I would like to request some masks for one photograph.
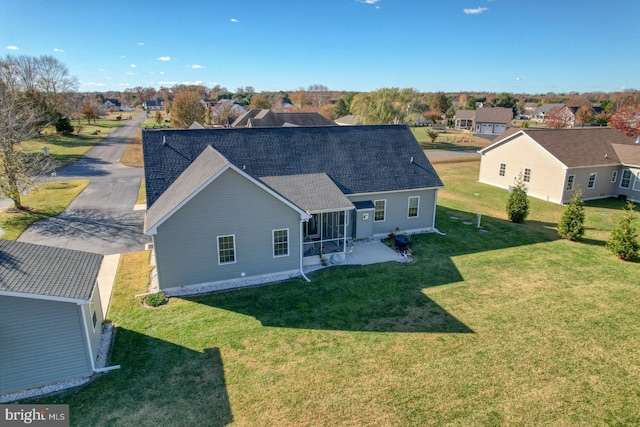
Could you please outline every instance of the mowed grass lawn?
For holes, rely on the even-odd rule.
[[[614,260],[603,246],[623,204],[613,201],[598,202],[587,208],[588,233],[583,243],[558,240],[553,229],[564,208],[533,200],[531,218],[521,226],[505,221],[506,192],[477,183],[478,162],[458,164],[444,163],[436,166],[447,188],[439,193],[437,225],[446,235],[431,234],[411,237],[416,263],[333,267],[311,274],[311,284],[300,280],[188,298],[172,298],[169,304],[153,309],[143,307],[134,294],[144,292],[148,282],[147,251],[123,256],[109,315],[118,326],[111,362],[122,366],[81,388],[36,401],[69,404],[73,426],[207,425],[270,426],[304,425],[401,426],[450,425],[468,426],[511,425],[640,425],[640,263]],[[483,232],[476,229],[476,213],[483,213]]]
[[[97,120],[96,123],[88,123],[83,118],[79,124],[77,120],[71,120],[75,130],[72,135],[63,135],[55,133],[55,128],[51,127],[45,128],[42,132],[42,136],[31,140],[20,143],[20,148],[28,152],[41,152],[45,146],[49,150],[49,154],[56,160],[60,167],[75,161],[83,155],[91,148],[107,136],[116,129],[126,123],[128,117],[134,116],[137,112],[125,112],[110,114]],[[122,120],[115,120],[118,115],[122,116]],[[78,127],[82,128],[78,135]]]

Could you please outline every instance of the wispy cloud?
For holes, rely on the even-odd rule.
[[[15,46],[11,45],[10,45],[6,47],[7,49],[12,50],[19,50],[19,48]]]
[[[234,23],[239,23],[239,20],[235,18],[231,18],[230,21]]]
[[[131,72],[127,72],[124,74],[129,75],[135,75],[135,73]]]
[[[138,66],[135,64],[130,64],[131,69],[132,68],[136,68]]]
[[[164,56],[157,58],[158,60],[163,61],[170,61],[171,59],[171,57],[169,56]]]
[[[380,1],[381,0],[355,0],[358,2],[367,4],[374,5]]]
[[[190,68],[195,69],[200,69],[205,68],[205,66],[197,64],[194,64],[190,66],[192,67]]]
[[[469,8],[463,9],[463,12],[466,14],[471,15],[475,15],[480,14],[488,10],[488,8],[484,7],[479,7],[477,8],[472,8],[474,9]]]
[[[52,49],[56,52],[63,53],[64,51],[63,49],[57,48]]]
[[[175,85],[179,83],[176,81],[159,81],[158,83],[161,85]]]
[[[144,42],[138,42],[137,45],[142,46],[146,45],[145,44]]]

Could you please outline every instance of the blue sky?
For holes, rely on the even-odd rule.
[[[80,82],[79,91],[122,90],[136,86],[157,87],[192,82],[210,87],[218,84],[231,90],[250,85],[258,91],[294,90],[318,83],[332,90],[371,91],[385,87],[413,88],[424,92],[483,91],[521,93],[616,91],[640,88],[640,0],[321,0],[225,0],[187,0],[170,2],[141,0],[0,0],[0,54],[51,55],[59,59]]]

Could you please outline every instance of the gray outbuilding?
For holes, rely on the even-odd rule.
[[[11,393],[62,381],[93,375],[101,335],[103,316],[97,282],[97,276],[104,256],[98,254],[12,241],[0,240],[0,394]]]

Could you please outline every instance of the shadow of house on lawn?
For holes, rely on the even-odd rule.
[[[82,387],[57,395],[31,400],[30,403],[44,402],[49,404],[73,401],[74,405],[70,408],[72,425],[91,425],[110,426],[114,425],[139,426],[149,425],[170,426],[182,425],[205,426],[224,426],[234,422],[227,391],[222,358],[218,348],[208,348],[200,352],[122,328],[118,328],[110,360],[111,365],[121,365],[121,369],[108,372]]]
[[[408,264],[390,262],[365,266],[341,266],[317,271],[310,276],[311,284],[299,279],[263,286],[190,297],[190,301],[252,316],[265,326],[352,331],[454,333],[474,333],[470,328],[426,295],[423,290],[431,287],[465,281],[451,258],[456,256],[551,241],[549,233],[503,220],[488,217],[483,220],[484,232],[468,222],[475,214],[443,208],[439,208],[437,223],[448,235],[428,234],[411,236],[411,245],[416,261]]]

